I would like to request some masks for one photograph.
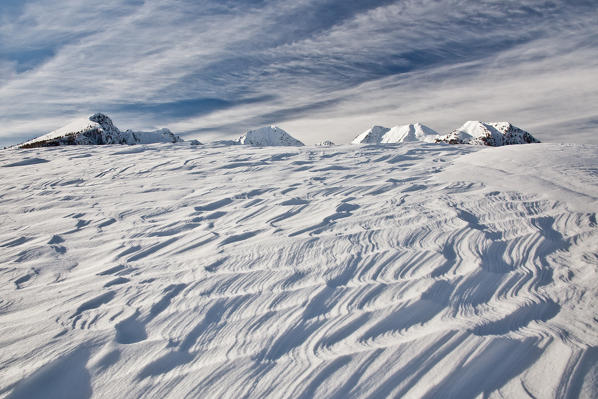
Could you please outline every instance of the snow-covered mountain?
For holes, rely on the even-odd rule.
[[[352,144],[376,144],[381,142],[383,135],[391,129],[381,126],[375,125],[357,136],[355,138],[352,142]]]
[[[384,144],[410,142],[419,141],[430,142],[434,142],[438,135],[438,133],[432,129],[420,123],[415,123],[388,128],[380,126],[375,126],[358,135],[352,142],[354,144]]]
[[[382,136],[380,143],[397,143],[421,141],[428,142],[434,142],[439,133],[430,128],[419,123],[400,126],[396,126],[392,128]]]
[[[183,141],[180,137],[176,136],[171,130],[166,128],[162,128],[154,131],[133,131],[129,129],[122,133],[123,138],[125,139],[127,144],[141,144],[164,143],[173,143]]]
[[[445,142],[451,144],[471,144],[476,145],[499,146],[516,144],[537,143],[541,142],[529,133],[507,122],[490,122],[468,121],[459,128],[448,134],[437,138],[435,142]]]
[[[302,142],[294,138],[289,133],[278,127],[273,125],[271,126],[263,127],[255,130],[251,130],[247,132],[236,141],[240,144],[258,146],[305,146]]]
[[[93,145],[116,144],[139,144],[162,143],[171,143],[184,141],[166,128],[148,132],[127,130],[123,132],[118,129],[107,115],[100,113],[96,113],[87,118],[77,119],[63,127],[53,131],[47,134],[18,145],[19,148],[28,148],[43,147],[65,145]]]

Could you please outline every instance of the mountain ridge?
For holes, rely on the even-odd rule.
[[[459,128],[446,135],[437,137],[435,141],[439,143],[483,145],[497,147],[507,145],[537,143],[541,143],[528,132],[513,125],[509,122],[491,122],[467,121]]]
[[[100,113],[96,113],[86,118],[80,118],[73,121],[68,124],[49,133],[17,145],[17,148],[34,148],[67,145],[81,145],[132,144],[173,143],[184,141],[179,137],[166,128],[159,129],[154,131],[135,131],[128,129],[124,132],[117,128],[111,119],[106,114]]]

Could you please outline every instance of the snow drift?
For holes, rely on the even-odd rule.
[[[255,130],[251,130],[247,132],[236,141],[240,144],[255,146],[303,146],[304,144],[300,141],[294,138],[284,130],[276,126],[270,126],[264,127]]]
[[[468,121],[458,129],[446,135],[437,138],[435,142],[443,142],[451,144],[467,144],[492,146],[496,147],[506,145],[534,143],[541,142],[535,138],[529,133],[507,122],[492,122]]]
[[[544,144],[500,147],[432,145],[416,142],[395,146],[282,147],[218,146],[139,146],[133,150],[110,146],[40,148],[18,151],[0,151],[0,221],[0,398],[114,397],[283,398],[479,398],[596,398],[598,394],[598,285],[598,223],[598,146]]]
[[[117,128],[109,117],[101,113],[97,113],[87,118],[78,119],[62,127],[47,134],[21,144],[16,147],[21,148],[29,148],[44,147],[66,145],[93,145],[116,144],[140,144],[163,143],[172,143],[183,141],[181,138],[175,135],[168,129],[164,128],[159,130],[147,132],[127,130],[124,133]]]

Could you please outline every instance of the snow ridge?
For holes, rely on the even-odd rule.
[[[237,140],[237,143],[246,145],[257,146],[305,146],[302,142],[294,138],[284,130],[276,126],[272,125],[273,126],[263,127],[255,130],[251,130],[247,132]]]
[[[469,121],[457,129],[446,135],[438,137],[435,142],[443,142],[451,144],[467,144],[492,146],[496,147],[500,146],[517,144],[536,143],[540,142],[529,133],[515,126],[508,122],[491,122]]]

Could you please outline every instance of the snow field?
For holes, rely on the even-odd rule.
[[[0,152],[0,237],[0,397],[16,398],[121,397],[408,397],[419,398],[520,397],[595,397],[598,393],[597,243],[598,147],[545,144],[491,148],[418,143],[395,145],[254,148],[245,146],[189,146],[184,145],[82,146]]]

